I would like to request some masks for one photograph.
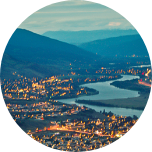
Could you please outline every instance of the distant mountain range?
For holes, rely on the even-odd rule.
[[[78,45],[79,44],[100,39],[104,39],[112,37],[116,37],[126,35],[132,35],[137,34],[139,33],[135,30],[131,30],[132,29],[128,30],[101,30],[85,31],[48,31],[43,34],[43,36],[47,36],[47,37],[55,39],[72,44]]]
[[[54,75],[66,73],[65,69],[69,69],[70,64],[74,65],[87,65],[92,61],[93,61],[98,57],[95,54],[84,50],[76,46],[45,37],[26,30],[20,29],[16,29],[9,41],[6,47],[2,62],[1,68],[2,70],[1,76],[4,77],[9,77],[14,71],[18,71],[21,74],[23,74],[27,76],[37,76],[35,75],[42,77],[50,75]]]
[[[107,57],[114,56],[122,56],[120,57],[136,55],[137,56],[148,56],[147,48],[146,47],[140,35],[129,35],[127,36],[123,36],[110,38],[102,40],[98,40],[86,43],[84,43],[78,46],[81,47],[83,49],[84,49],[93,53],[97,53],[98,55],[105,56],[109,56]]]
[[[114,60],[118,63],[117,58],[113,58],[116,54],[120,57],[124,57],[124,55],[140,55],[144,56],[148,54],[147,50],[140,36],[138,35],[132,35],[116,37],[84,43],[78,46],[77,46],[39,35],[30,31],[21,29],[16,29],[9,41],[6,47],[1,66],[1,78],[11,78],[17,76],[11,75],[15,72],[22,75],[29,77],[41,77],[71,73],[72,70],[79,71],[79,67],[80,68],[85,71],[90,68],[94,69],[100,67],[104,65],[109,65],[110,60]],[[123,58],[119,59],[123,61]]]
[[[90,62],[90,61],[95,59],[96,57],[96,55],[90,52],[84,50],[76,46],[69,44],[53,39],[47,38],[49,37],[42,36],[26,30],[21,29],[17,29],[12,36],[9,41],[4,52],[10,55],[14,58],[20,60],[44,64],[49,64],[56,63],[56,61],[67,62],[74,62],[75,60],[78,62]]]

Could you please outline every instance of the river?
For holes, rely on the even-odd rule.
[[[131,69],[133,67],[137,67],[141,68],[145,67],[150,68],[151,67],[150,63],[149,65],[143,65],[131,66]]]
[[[139,96],[138,91],[135,91],[123,89],[117,88],[109,84],[115,81],[122,81],[135,79],[140,77],[139,76],[127,75],[121,75],[123,76],[121,79],[109,81],[103,82],[90,83],[81,85],[80,86],[91,88],[95,89],[99,91],[99,94],[95,95],[87,96],[83,96],[76,98],[68,99],[63,99],[58,101],[69,104],[76,104],[82,106],[84,105],[85,106],[89,108],[91,108],[99,112],[104,110],[104,108],[106,112],[108,112],[110,111],[117,115],[128,116],[130,116],[137,115],[139,118],[143,111],[141,110],[129,109],[125,108],[111,107],[97,106],[93,105],[83,104],[75,103],[75,101],[76,99],[93,100],[97,100],[114,99],[119,99],[124,98],[137,97]]]

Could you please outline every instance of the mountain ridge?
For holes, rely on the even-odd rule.
[[[8,43],[5,50],[6,53],[17,59],[21,59],[31,61],[35,60],[35,62],[39,62],[36,59],[41,58],[42,60],[44,56],[44,62],[49,62],[50,58],[54,60],[58,60],[59,59],[63,60],[67,59],[67,61],[71,62],[74,60],[83,60],[87,62],[92,59],[96,58],[96,55],[80,48],[71,44],[70,44],[53,39],[43,36],[37,34],[26,30],[21,29],[17,29],[13,34]],[[32,56],[36,56],[35,57],[34,59],[32,59]]]
[[[131,30],[100,30],[84,31],[48,31],[42,34],[42,35],[59,40],[65,42],[72,44],[78,45],[79,44],[84,43],[95,40],[99,39],[103,39],[111,37],[115,37],[123,35],[132,35],[137,34],[139,33],[135,30],[129,29]]]
[[[33,77],[39,77],[43,78],[47,76],[56,75],[60,74],[65,71],[59,69],[56,67],[48,66],[44,67],[44,66],[37,63],[27,62],[29,61],[23,61],[15,59],[11,56],[5,53],[4,54],[2,59],[1,68],[1,78],[4,79],[8,79],[12,78],[14,79],[18,78],[18,73],[21,76],[32,78]]]
[[[97,40],[86,43],[79,45],[80,48],[84,49],[93,53],[96,53],[102,56],[117,56],[115,55],[124,56],[130,56],[136,54],[134,55],[141,56],[148,56],[147,48],[146,47],[140,35],[130,35],[126,36],[121,36],[117,37],[109,38],[102,40]]]

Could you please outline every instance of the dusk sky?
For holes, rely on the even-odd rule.
[[[84,1],[77,0],[73,0],[71,1],[67,1],[54,4],[48,6],[41,9],[37,11],[25,20],[19,27],[20,28],[26,29],[34,32],[40,34],[42,34],[47,31],[57,31],[61,30],[68,31],[91,30],[110,29],[134,29],[134,28],[126,19],[116,12],[100,4]]]

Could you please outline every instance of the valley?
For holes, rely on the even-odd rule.
[[[138,35],[130,35],[99,40],[79,45],[74,45],[51,38],[46,37],[23,29],[17,29],[12,36],[5,50],[2,61],[1,68],[1,87],[4,100],[9,111],[16,123],[29,135],[35,140],[49,147],[65,150],[91,150],[103,147],[113,142],[128,132],[137,121],[145,107],[149,96],[151,85],[151,63],[145,46],[143,44],[137,47],[137,43],[143,43]],[[111,110],[107,109],[111,106]],[[128,115],[128,108],[130,111]]]

